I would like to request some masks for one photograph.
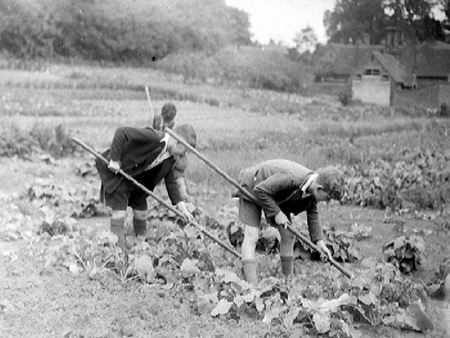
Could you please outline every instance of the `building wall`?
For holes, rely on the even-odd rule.
[[[394,96],[394,100],[393,105],[396,107],[401,107],[408,108],[417,107],[427,109],[435,109],[439,108],[442,103],[450,104],[450,84],[437,84],[439,85],[429,86],[424,88],[413,90],[395,90]]]
[[[361,79],[354,78],[352,82],[353,100],[359,100],[365,103],[369,103],[382,106],[390,106],[390,95],[391,81],[383,79],[379,76],[366,76],[362,75]]]
[[[450,105],[450,82],[446,84],[439,85],[439,97],[440,103],[445,103],[446,105]]]

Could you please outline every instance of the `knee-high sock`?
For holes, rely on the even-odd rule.
[[[136,236],[143,235],[146,233],[146,226],[147,222],[145,219],[143,220],[135,218],[133,218],[133,223],[134,231]]]
[[[123,250],[125,249],[125,218],[121,218],[119,219],[111,219],[110,226],[111,224],[111,231],[118,237],[118,241],[117,245]]]
[[[293,273],[293,265],[294,257],[292,256],[282,256],[280,257],[281,261],[281,269],[283,274],[287,277],[292,275]]]
[[[244,275],[245,280],[249,283],[256,286],[258,284],[257,269],[257,264],[256,260],[242,260],[242,264]]]

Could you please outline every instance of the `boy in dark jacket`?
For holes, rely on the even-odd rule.
[[[261,212],[263,210],[268,224],[277,227],[280,233],[281,240],[280,245],[280,255],[282,272],[287,278],[293,274],[293,248],[296,237],[286,228],[291,222],[291,214],[297,215],[302,212],[307,212],[307,220],[311,241],[317,245],[324,253],[331,257],[330,252],[323,241],[317,206],[318,202],[333,199],[339,200],[343,194],[344,183],[342,172],[333,166],[320,169],[315,172],[292,161],[279,159],[266,161],[241,171],[239,175],[239,183],[256,197],[261,202],[257,205],[238,192],[234,195],[239,197],[239,221],[244,223],[244,239],[242,245],[242,262],[245,279],[250,283],[256,285],[258,281],[257,274],[257,265],[255,252],[260,230]]]
[[[188,211],[175,179],[174,168],[177,162],[186,152],[186,147],[168,134],[149,128],[141,128],[123,127],[116,130],[111,146],[103,155],[109,162],[109,166],[97,158],[96,164],[102,183],[102,190],[105,204],[112,208],[111,225],[111,231],[118,236],[118,246],[125,250],[125,223],[127,206],[131,207],[133,211],[133,225],[136,236],[144,235],[146,231],[147,203],[147,194],[134,184],[118,173],[120,168],[151,191],[164,179],[170,200],[187,219],[192,221],[193,217]],[[194,129],[189,123],[177,127],[173,130],[189,144],[194,147],[196,146],[196,134]]]
[[[155,116],[153,122],[153,129],[161,131],[164,131],[165,128],[173,129],[175,125],[175,118],[177,113],[177,109],[174,104],[169,102],[163,105],[161,112],[161,114]],[[181,156],[178,160],[175,167],[174,172],[177,183],[181,193],[183,197],[186,202],[194,203],[193,197],[188,194],[186,184],[185,173],[187,165],[188,165],[187,156]]]

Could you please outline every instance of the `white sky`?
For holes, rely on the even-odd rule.
[[[263,44],[267,44],[271,39],[277,42],[281,41],[286,45],[292,46],[294,36],[304,28],[311,26],[317,36],[319,43],[325,43],[326,39],[325,30],[323,24],[323,16],[325,11],[334,9],[335,0],[224,0],[228,6],[235,7],[249,13],[250,25],[251,23],[250,31],[253,35],[253,39]]]

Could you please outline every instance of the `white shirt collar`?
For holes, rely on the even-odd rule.
[[[308,179],[302,187],[301,190],[304,192],[302,193],[306,193],[306,191],[310,186],[313,181],[318,177],[318,174],[314,173],[308,178]]]
[[[166,146],[169,140],[170,136],[168,133],[164,133],[164,137],[162,138],[160,142],[165,142],[166,144]]]
[[[167,150],[168,143],[170,136],[168,133],[165,133],[165,136],[161,139],[160,143],[163,143],[164,141],[164,146],[161,152],[158,156],[146,169],[147,170],[151,169],[155,167],[161,163],[166,159],[172,156],[173,155],[169,152]]]

